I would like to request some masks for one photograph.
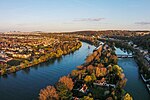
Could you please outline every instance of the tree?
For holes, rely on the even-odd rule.
[[[22,69],[26,68],[25,64],[22,62],[20,65],[21,70]]]
[[[16,67],[14,66],[13,65],[10,69],[10,72],[15,72],[16,71]]]
[[[127,79],[126,78],[120,81],[119,82],[117,85],[121,88],[122,88],[126,85]]]
[[[102,76],[102,73],[100,72],[100,68],[96,67],[96,77],[98,77]]]
[[[60,49],[58,49],[56,53],[56,57],[60,57],[63,53],[64,52]]]
[[[118,60],[118,57],[115,55],[111,55],[110,59],[110,63],[117,64]]]
[[[6,74],[7,70],[6,72],[6,68],[2,68],[4,69],[1,69],[1,75],[2,75]]]
[[[38,64],[39,62],[37,58],[34,58],[33,63],[34,64]]]
[[[113,98],[111,97],[109,97],[105,100],[113,100]]]
[[[67,77],[68,76],[64,76],[60,78],[59,81],[61,83],[62,83],[66,86],[67,86],[68,89],[71,90],[73,89],[74,84],[71,78]]]
[[[122,68],[117,65],[114,65],[113,68],[113,72],[117,74],[118,76],[123,72]]]
[[[95,100],[93,98],[88,96],[84,96],[84,97],[80,99],[82,100]]]
[[[96,57],[98,53],[97,51],[94,51],[93,54],[94,57]]]
[[[105,76],[107,73],[107,69],[106,68],[102,68],[96,67],[96,77],[98,77]]]
[[[105,57],[104,59],[104,63],[108,63],[108,58]]]
[[[59,97],[60,100],[70,100],[72,97],[72,93],[64,83],[62,83],[58,82],[56,85],[56,87]]]
[[[30,61],[26,60],[23,62],[27,65],[30,63],[28,62]]]
[[[30,63],[28,62],[30,61],[26,60],[24,62],[24,67],[28,67]]]
[[[82,70],[83,68],[83,66],[79,65],[81,66],[77,66],[78,71],[79,70]]]
[[[88,83],[88,82],[92,81],[92,79],[90,75],[87,75],[84,79],[84,81]]]
[[[52,86],[47,86],[46,88],[41,90],[39,96],[39,100],[58,100],[58,95],[55,88]]]
[[[86,58],[86,63],[90,63],[94,58],[94,56],[92,54],[90,55]]]
[[[129,93],[126,93],[126,94],[123,99],[124,100],[133,100],[132,95],[131,97]]]
[[[74,70],[71,72],[71,76],[75,77],[78,76],[78,71],[76,70]]]
[[[95,73],[92,73],[91,75],[92,81],[95,81],[97,79],[95,75]]]
[[[90,74],[92,74],[94,71],[94,66],[93,65],[89,65],[88,67],[87,65],[87,69]]]

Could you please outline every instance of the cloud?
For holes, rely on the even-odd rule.
[[[96,21],[95,22],[104,20],[106,18],[81,18],[79,19],[75,19],[72,21],[94,21],[92,22]]]
[[[137,22],[134,24],[143,25],[150,25],[150,22]]]

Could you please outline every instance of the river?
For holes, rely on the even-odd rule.
[[[40,89],[44,88],[48,85],[53,85],[57,82],[60,77],[68,74],[69,73],[79,65],[83,63],[87,55],[91,53],[95,47],[83,42],[82,43],[82,47],[78,50],[71,54],[64,56],[61,58],[55,60],[51,60],[47,62],[43,63],[31,68],[26,70],[22,70],[12,74],[7,75],[7,77],[0,76],[0,100],[36,100],[38,96]],[[127,59],[119,59],[118,63],[124,70],[124,72],[128,80],[126,86],[125,85],[125,90],[129,92],[133,97],[136,100],[149,100],[150,98],[150,96],[147,91],[145,85],[141,79],[138,73],[138,67],[134,59],[130,58],[131,59],[125,58]],[[119,54],[127,54],[127,52],[124,52],[118,48],[117,47],[116,53]],[[88,46],[90,46],[90,49],[88,49]]]
[[[133,58],[119,58],[118,63],[119,66],[122,67],[126,76],[126,77],[128,80],[125,87],[125,90],[130,93],[133,97],[134,100],[150,100],[150,94],[149,94],[147,89],[145,85],[138,72],[138,66]],[[127,55],[128,53],[123,50],[122,50],[118,48],[116,48],[116,54],[123,54]],[[130,52],[129,54],[131,54]]]
[[[40,89],[44,88],[48,85],[53,85],[57,82],[60,77],[66,75],[72,71],[72,70],[77,68],[75,67],[83,63],[87,55],[92,52],[95,47],[86,43],[82,42],[82,47],[78,50],[76,51],[72,54],[67,55],[55,60],[51,60],[47,62],[37,65],[39,66],[31,67],[31,68],[27,70],[23,70],[19,71],[14,74],[10,74],[6,76],[8,77],[0,77],[0,100],[36,100],[40,91]],[[88,49],[88,46],[90,46],[90,49]]]

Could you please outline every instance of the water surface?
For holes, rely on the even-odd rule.
[[[76,65],[77,66],[83,63],[87,55],[92,52],[95,47],[90,45],[90,49],[88,49],[89,44],[83,42],[82,45],[82,47],[77,51],[76,51],[72,54],[70,54],[56,60],[51,60],[42,64],[40,64],[37,66],[30,68],[30,70],[23,70],[19,71],[14,74],[10,74],[6,77],[0,77],[0,100],[36,100],[38,96],[40,89],[44,88],[48,85],[53,85],[57,82],[60,77],[68,74],[74,69],[76,69]]]
[[[119,58],[118,64],[122,67],[126,76],[126,77],[128,80],[125,87],[125,90],[131,94],[135,100],[150,100],[150,94],[149,94],[147,89],[144,83],[139,75],[138,70],[138,66],[133,58]],[[122,49],[117,48],[116,50],[116,54],[123,54],[127,55],[128,53],[121,50]]]

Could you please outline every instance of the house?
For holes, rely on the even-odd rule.
[[[95,82],[102,86],[107,83],[106,82],[106,81],[104,77],[100,80],[98,80]]]
[[[79,91],[83,93],[86,93],[88,88],[85,83]]]
[[[131,45],[129,46],[133,45],[133,43],[131,40],[129,43],[128,41],[128,45]]]
[[[150,63],[150,55],[146,54],[148,55],[145,55],[145,59]]]
[[[25,59],[30,57],[32,55],[30,54],[14,54],[11,56],[18,58],[25,58]]]

